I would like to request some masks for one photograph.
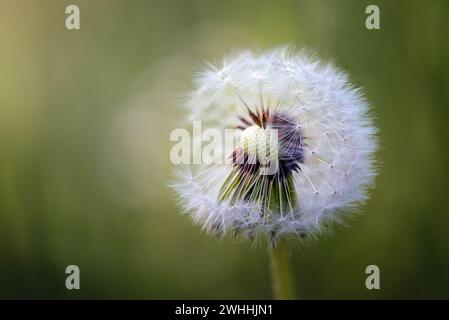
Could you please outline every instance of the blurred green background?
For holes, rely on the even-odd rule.
[[[353,82],[364,88],[378,119],[382,148],[379,153],[382,169],[371,198],[348,228],[337,228],[332,235],[293,249],[293,260],[300,297],[308,298],[449,298],[449,215],[448,190],[449,92],[448,1],[282,1],[203,0],[123,1],[90,1],[86,0],[30,1],[0,0],[0,298],[271,298],[267,258],[263,248],[252,249],[250,245],[228,239],[218,240],[201,233],[176,207],[172,191],[165,186],[171,175],[169,132],[180,124],[185,114],[177,107],[179,95],[189,88],[192,74],[203,60],[217,60],[234,48],[265,48],[288,43],[313,49],[321,57],[332,60],[349,72]],[[81,13],[81,30],[68,32],[65,27],[65,7],[70,4],[79,5]],[[365,7],[377,3],[381,13],[381,31],[368,31],[365,27]],[[81,290],[65,290],[65,266],[75,264],[81,268]],[[365,287],[365,266],[377,264],[381,271],[381,290],[368,291]]]

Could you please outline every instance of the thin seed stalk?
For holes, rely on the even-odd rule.
[[[295,283],[293,274],[290,262],[288,248],[284,240],[279,240],[275,248],[269,248],[270,264],[270,270],[272,283],[272,287],[274,299],[279,300],[293,300],[297,299],[295,289]]]

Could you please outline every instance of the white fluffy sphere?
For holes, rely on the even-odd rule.
[[[342,218],[359,204],[367,199],[367,191],[372,185],[376,173],[374,156],[377,146],[376,129],[369,114],[369,106],[358,89],[349,82],[346,74],[329,64],[312,59],[308,55],[286,48],[278,48],[260,53],[250,51],[238,52],[225,59],[220,66],[208,65],[195,78],[195,88],[189,96],[186,106],[190,120],[202,120],[202,126],[220,129],[240,127],[244,133],[241,139],[244,145],[238,150],[243,153],[261,146],[263,142],[257,140],[263,127],[279,129],[281,133],[278,164],[282,171],[271,178],[258,174],[259,168],[239,166],[234,163],[194,166],[186,166],[174,186],[184,210],[209,232],[220,235],[230,232],[252,238],[259,234],[266,234],[274,241],[285,235],[294,234],[302,236],[324,231],[334,222],[342,222]],[[278,150],[268,144],[268,150]]]

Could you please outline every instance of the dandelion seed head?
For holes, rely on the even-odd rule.
[[[376,173],[374,155],[378,145],[376,136],[377,131],[369,114],[370,109],[360,89],[350,83],[346,74],[329,63],[323,63],[302,52],[297,52],[287,46],[258,53],[250,51],[237,52],[224,59],[222,65],[207,65],[196,77],[194,83],[195,87],[185,103],[190,119],[201,120],[206,126],[220,129],[240,128],[239,144],[230,156],[233,163],[184,167],[174,184],[181,207],[207,232],[220,236],[228,233],[253,239],[257,235],[268,235],[273,241],[288,235],[305,236],[326,231],[330,224],[343,223],[345,218],[368,198],[368,190],[372,187]],[[267,163],[276,165],[276,174],[266,175],[261,174]],[[276,145],[270,137],[270,128],[277,132]]]

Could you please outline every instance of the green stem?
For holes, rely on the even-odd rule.
[[[269,252],[270,258],[270,268],[272,280],[272,285],[274,298],[278,300],[292,300],[296,299],[294,279],[289,259],[289,254],[287,246],[285,242],[281,240],[277,243],[276,248],[272,248]]]

